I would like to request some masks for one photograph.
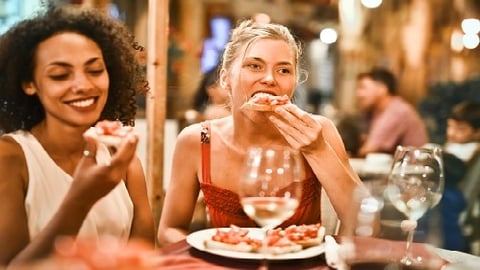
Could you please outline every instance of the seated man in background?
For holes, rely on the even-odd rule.
[[[361,157],[365,156],[369,153],[374,152],[394,153],[397,145],[414,146],[421,146],[428,142],[428,136],[426,128],[418,113],[413,106],[400,97],[396,95],[396,77],[389,71],[382,68],[375,68],[368,72],[360,73],[357,77],[357,86],[356,93],[357,103],[360,109],[365,113],[366,121],[366,131],[364,135],[363,141],[357,155]]]

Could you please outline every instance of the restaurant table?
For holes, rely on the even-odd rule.
[[[182,240],[178,242],[161,247],[160,251],[162,255],[176,255],[187,256],[201,260],[210,264],[213,266],[219,266],[228,269],[244,269],[242,270],[258,269],[260,265],[260,260],[247,260],[220,256],[206,252],[198,250],[188,244],[186,240]],[[322,254],[311,258],[279,261],[268,261],[268,268],[271,270],[282,270],[286,269],[303,270],[325,270],[332,269],[326,263],[324,253]],[[367,270],[386,269],[387,264],[369,264],[364,263],[351,266],[351,270]],[[396,266],[396,268],[387,268],[390,269],[403,269]]]

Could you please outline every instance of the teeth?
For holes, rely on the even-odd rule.
[[[71,102],[70,105],[77,107],[85,107],[89,106],[93,104],[95,100],[94,98],[89,98],[91,99],[88,99],[76,101]]]
[[[272,94],[270,93],[262,92],[258,92],[253,95],[254,96],[272,96]]]

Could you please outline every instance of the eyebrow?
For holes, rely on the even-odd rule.
[[[293,66],[293,63],[289,61],[283,61],[275,64],[278,65],[289,65]],[[244,59],[250,59],[248,58],[263,62],[265,62],[262,58],[258,57],[247,57]]]
[[[60,61],[55,61],[48,64],[51,65],[56,65],[66,67],[72,66],[72,65],[66,62]],[[88,65],[89,65],[101,59],[100,57],[94,57],[88,60],[87,60],[85,64]]]

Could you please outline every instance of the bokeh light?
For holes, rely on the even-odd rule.
[[[338,37],[337,31],[335,29],[331,28],[324,28],[320,33],[320,39],[323,43],[327,44],[331,44],[336,42]]]

